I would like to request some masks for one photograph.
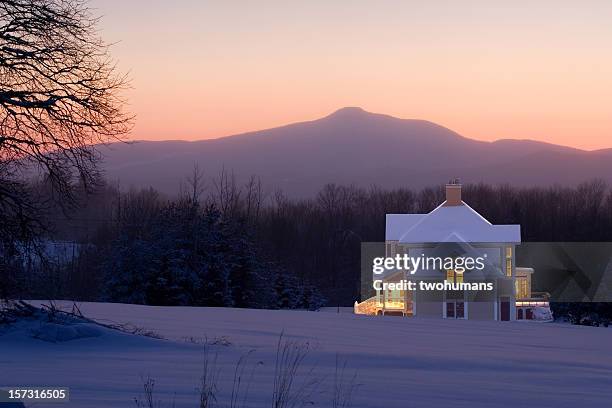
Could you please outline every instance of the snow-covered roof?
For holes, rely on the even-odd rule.
[[[396,240],[403,243],[469,242],[478,243],[520,243],[520,225],[493,225],[468,205],[461,200],[461,205],[446,206],[446,201],[428,214],[387,214],[386,219],[386,240]]]
[[[427,214],[386,214],[386,233],[385,231],[386,240],[397,240],[407,231],[411,228]]]

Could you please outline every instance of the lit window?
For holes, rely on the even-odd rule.
[[[528,279],[525,277],[518,277],[515,282],[516,294],[516,298],[519,299],[526,299],[530,298],[530,287]]]
[[[458,271],[455,275],[456,279],[456,283],[463,283],[463,273],[458,273]]]
[[[506,276],[511,277],[512,275],[512,247],[506,247]]]
[[[385,302],[385,307],[389,309],[404,309],[404,300],[405,292],[402,290],[389,290],[386,297]]]
[[[463,273],[456,272],[453,270],[447,270],[446,273],[446,281],[450,282],[451,283],[462,283],[464,282],[463,277]]]

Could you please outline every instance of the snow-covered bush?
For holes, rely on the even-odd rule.
[[[552,321],[553,319],[553,315],[549,307],[535,307],[533,310],[533,319],[539,321]]]

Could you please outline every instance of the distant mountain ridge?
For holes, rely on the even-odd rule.
[[[310,196],[326,183],[353,184],[366,187],[375,184],[385,188],[402,187],[418,188],[440,184],[453,177],[458,177],[464,182],[508,183],[523,186],[559,184],[571,186],[597,177],[612,183],[612,149],[588,151],[536,141],[507,139],[489,142],[470,139],[442,126],[423,120],[401,119],[386,115],[367,112],[359,108],[350,107],[341,109],[321,119],[215,139],[196,141],[141,141],[129,144],[117,143],[101,148],[107,179],[119,181],[123,187],[153,187],[169,194],[176,194],[196,162],[209,177],[218,174],[223,168],[234,173],[240,183],[252,175],[258,175],[269,190],[281,189],[291,196]]]

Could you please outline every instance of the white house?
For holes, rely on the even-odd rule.
[[[394,257],[398,254],[407,254],[411,257],[428,256],[479,256],[485,259],[485,267],[481,270],[470,270],[460,271],[449,269],[417,270],[414,275],[408,275],[404,270],[391,271],[382,276],[384,282],[401,282],[415,277],[422,281],[479,282],[492,282],[493,291],[464,291],[378,290],[375,296],[355,305],[355,314],[384,314],[482,320],[503,320],[539,319],[547,320],[551,318],[547,295],[531,293],[531,276],[534,271],[530,268],[519,268],[515,266],[515,247],[521,242],[520,225],[494,225],[461,200],[461,184],[456,180],[446,185],[446,200],[428,214],[386,214],[386,256]]]

